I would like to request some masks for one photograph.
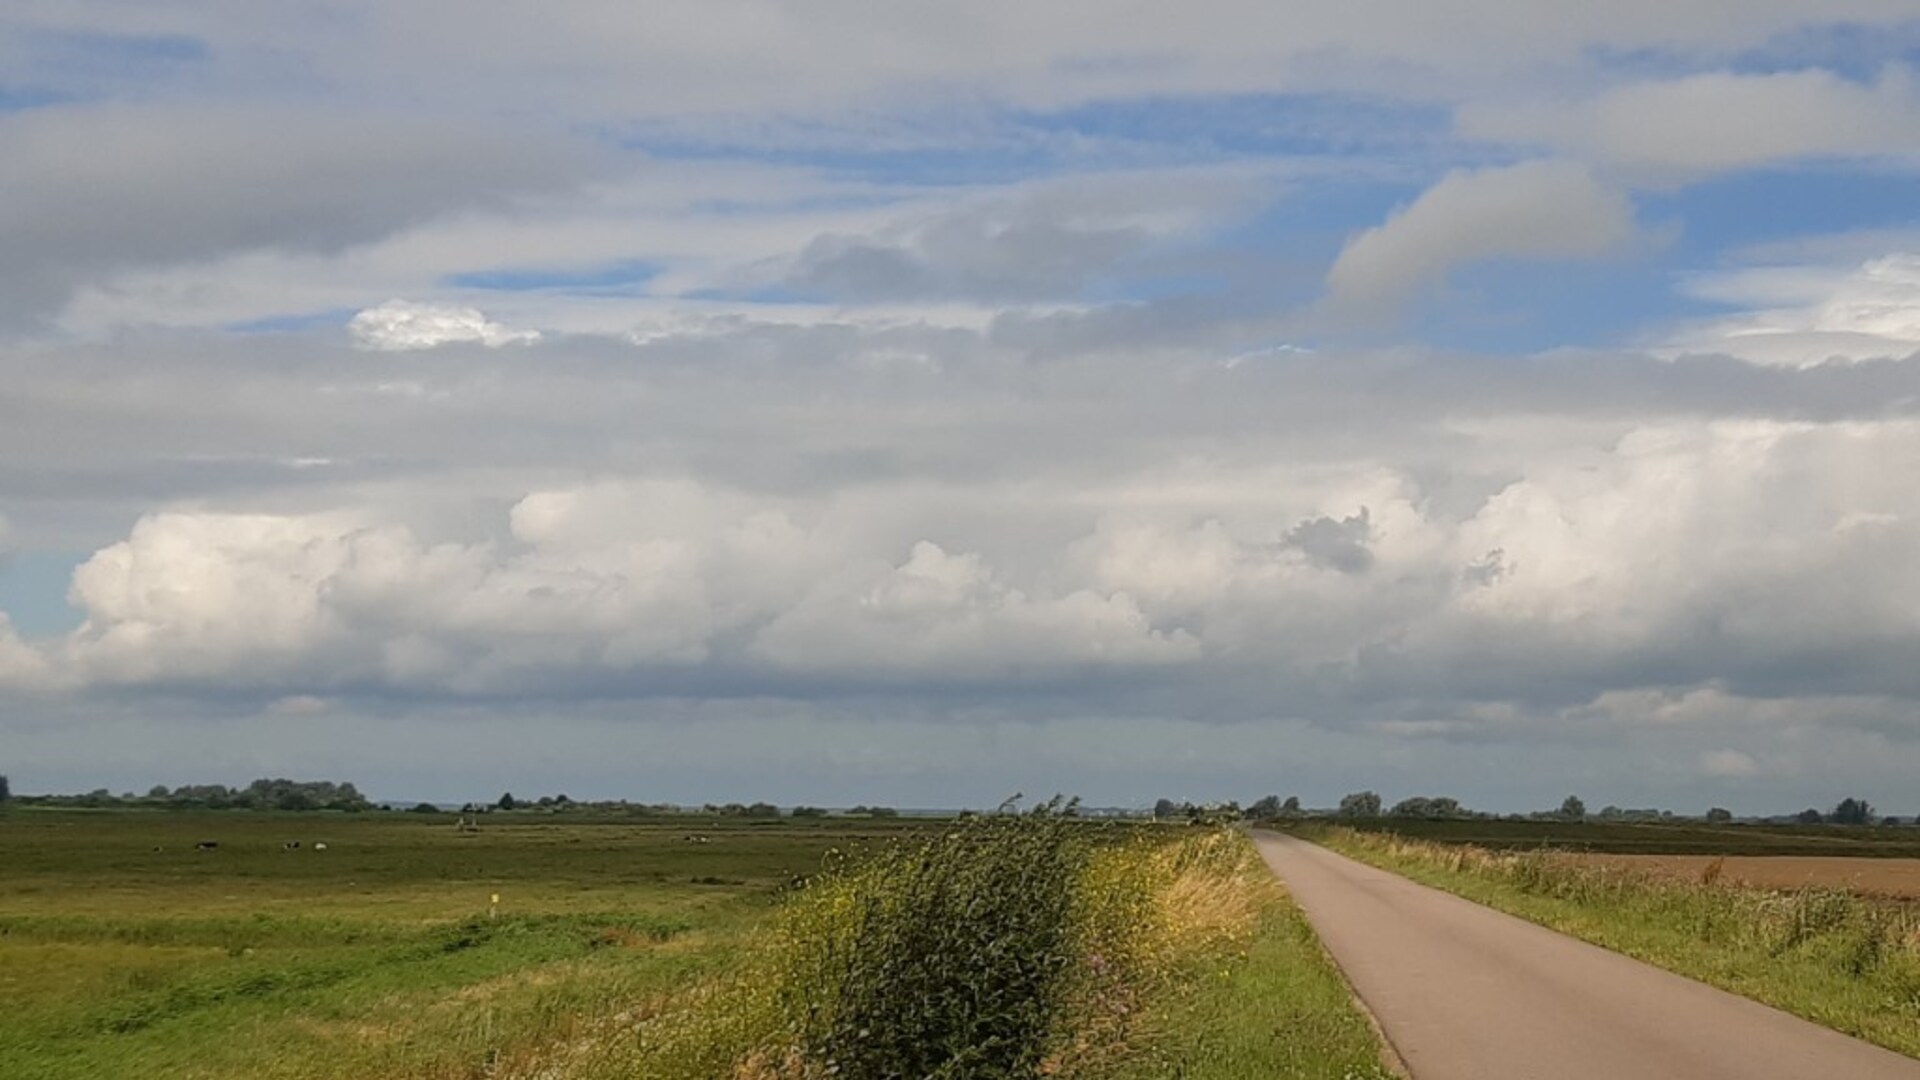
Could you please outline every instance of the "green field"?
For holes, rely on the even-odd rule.
[[[879,851],[928,823],[848,819],[763,822],[682,817],[637,822],[528,814],[489,814],[475,831],[457,831],[450,815],[32,810],[0,812],[0,1057],[7,1080],[95,1080],[99,1078],[382,1078],[648,1075],[639,1061],[579,1052],[584,1045],[617,1046],[656,1015],[699,1016],[765,949],[767,929],[793,907],[799,880],[818,873],[831,852]],[[1378,1047],[1294,908],[1263,892],[1253,897],[1252,930],[1183,955],[1125,1048],[1098,1075],[1236,1078],[1370,1076]],[[1164,829],[1148,839],[1182,842],[1193,830]],[[1256,1007],[1225,1011],[1242,994],[1259,994]]]
[[[1920,858],[1920,826],[1871,826],[1713,824],[1697,821],[1632,823],[1481,819],[1433,819],[1385,816],[1373,818],[1340,819],[1337,824],[1365,832],[1380,832],[1439,843],[1467,844],[1495,850],[1539,848],[1624,854],[1833,856],[1892,858]]]

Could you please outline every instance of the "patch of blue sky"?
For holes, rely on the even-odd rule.
[[[28,85],[10,85],[0,84],[0,113],[22,111],[56,105],[72,100],[72,96],[48,88]]]
[[[229,332],[245,334],[267,334],[300,333],[318,329],[339,327],[357,313],[357,309],[345,308],[270,316],[251,320],[227,324],[222,328]]]
[[[36,81],[82,87],[91,83],[115,86],[175,77],[186,69],[207,64],[213,59],[211,49],[199,39],[182,35],[152,35],[36,29],[24,33],[25,55],[31,58],[30,70],[41,75]]]
[[[1434,347],[1504,355],[1526,355],[1557,348],[1628,346],[1642,339],[1649,328],[1715,309],[1676,290],[1674,269],[1663,261],[1625,257],[1594,262],[1543,263],[1524,261],[1499,261],[1455,269],[1446,282],[1417,303],[1404,329],[1415,339]]]
[[[1774,242],[1858,231],[1920,226],[1920,178],[1910,173],[1812,166],[1789,169],[1769,169],[1730,174],[1667,193],[1641,197],[1641,218],[1654,224],[1669,220],[1680,224],[1666,257],[1696,269],[1718,265],[1742,248]]]
[[[450,287],[496,291],[533,292],[544,291],[595,294],[617,293],[632,294],[663,271],[659,265],[643,261],[626,261],[584,270],[569,270],[526,268],[504,268],[455,274],[443,279],[441,284]]]
[[[1144,273],[1131,275],[1120,274],[1096,277],[1084,285],[1078,298],[1083,302],[1097,304],[1134,303],[1183,297],[1216,295],[1228,291],[1234,283],[1229,276],[1221,274],[1181,273],[1165,274]]]
[[[1420,306],[1408,329],[1420,339],[1441,347],[1521,354],[1559,346],[1596,347],[1632,344],[1650,329],[1684,318],[1725,312],[1723,306],[1687,294],[1677,287],[1685,274],[1729,264],[1743,248],[1855,231],[1920,225],[1920,185],[1912,175],[1806,167],[1734,173],[1670,192],[1642,195],[1639,217],[1651,230],[1667,232],[1667,242],[1644,254],[1585,262],[1498,262],[1454,269],[1445,288]]]
[[[1730,69],[1741,73],[1765,74],[1819,67],[1862,83],[1878,78],[1889,65],[1920,65],[1920,17],[1894,26],[1835,23],[1799,27],[1731,58]]]
[[[1147,98],[1100,102],[1055,110],[981,109],[891,118],[864,131],[856,124],[711,125],[698,129],[632,133],[617,140],[621,145],[659,157],[740,160],[814,168],[831,175],[885,184],[951,186],[1007,183],[1066,172],[1129,167],[1160,167],[1258,159],[1312,158],[1357,170],[1385,172],[1429,162],[1434,156],[1484,152],[1484,148],[1462,148],[1447,138],[1451,118],[1444,108],[1338,95],[1248,95]]]
[[[17,633],[30,638],[65,634],[83,623],[83,614],[67,602],[67,593],[73,572],[90,555],[58,552],[22,551],[0,557],[0,611],[6,612]]]
[[[1450,111],[1439,106],[1326,94],[1243,94],[1167,97],[1096,102],[1056,111],[1012,113],[1009,120],[1032,130],[1073,135],[1113,151],[1127,146],[1185,159],[1230,159],[1274,157],[1361,158],[1378,162],[1380,154],[1406,150],[1423,160],[1442,146],[1451,124]]]

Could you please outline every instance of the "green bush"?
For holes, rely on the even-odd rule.
[[[1030,814],[981,816],[924,839],[889,849],[818,884],[808,902],[795,908],[788,930],[798,968],[784,983],[784,1008],[804,1055],[841,1080],[993,1080],[1034,1075],[1064,1014],[1072,969],[1078,956],[1075,920],[1078,891],[1091,851],[1089,827],[1065,817],[1057,801]]]

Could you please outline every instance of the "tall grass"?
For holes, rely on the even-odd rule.
[[[1056,803],[1026,815],[998,815],[959,821],[873,852],[842,857],[789,901],[743,965],[728,977],[672,999],[645,1003],[621,1027],[581,1041],[533,1075],[571,1078],[636,1077],[648,1080],[1021,1080],[1034,1077],[1239,1076],[1251,1073],[1187,1065],[1219,1050],[1198,1030],[1218,1017],[1198,1017],[1181,1007],[1186,995],[1246,967],[1248,953],[1263,932],[1293,933],[1272,920],[1285,901],[1244,837],[1229,830],[1195,831],[1101,825],[1066,816]],[[1310,1050],[1302,1058],[1339,1057],[1340,1066],[1305,1074],[1267,1069],[1262,1075],[1345,1075],[1378,1051],[1337,978],[1311,950],[1306,965],[1340,1018],[1335,1051]],[[1267,1041],[1283,1048],[1289,1035],[1275,1031]],[[1257,1056],[1240,1066],[1260,1071],[1265,1060]]]
[[[1899,1051],[1920,1056],[1920,905],[1863,896],[1829,887],[1769,891],[1727,883],[1714,863],[1691,881],[1617,867],[1583,863],[1555,851],[1498,852],[1467,845],[1447,845],[1345,829],[1328,829],[1315,837],[1337,850],[1670,969],[1746,995]]]

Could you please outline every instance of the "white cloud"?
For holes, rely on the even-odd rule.
[[[1845,156],[1920,161],[1920,90],[1911,71],[1895,66],[1873,83],[1855,83],[1820,69],[1767,74],[1705,73],[1663,82],[1640,83],[1614,88],[1586,102],[1473,104],[1462,108],[1456,120],[1462,133],[1470,137],[1552,146],[1647,181],[1684,180],[1723,171],[1812,157]]]
[[[356,345],[363,348],[384,351],[403,351],[425,349],[453,343],[476,343],[491,347],[534,342],[540,339],[538,331],[513,329],[488,319],[481,311],[471,308],[391,300],[378,306],[360,311],[349,322],[348,329]]]
[[[1920,353],[1920,253],[1897,252],[1853,264],[1744,267],[1702,275],[1688,282],[1685,291],[1697,298],[1742,309],[1737,314],[1697,321],[1672,330],[1659,346],[1663,354],[1723,353],[1770,365],[1806,367],[1837,359],[1905,358]]]
[[[1034,597],[1001,581],[977,554],[952,555],[933,542],[921,541],[902,565],[862,568],[836,578],[767,625],[756,638],[753,651],[778,665],[798,670],[876,676],[903,675],[919,681],[990,677],[1009,684],[1054,677],[1081,666],[1130,668],[1196,659],[1200,643],[1184,631],[1157,632],[1129,595],[1076,590],[1054,597]]]
[[[1604,185],[1582,166],[1565,161],[1535,161],[1512,166],[1453,171],[1383,223],[1349,240],[1326,278],[1336,308],[1366,312],[1400,303],[1424,287],[1444,279],[1449,270],[1460,265],[1496,259],[1553,260],[1588,258],[1622,251],[1638,236],[1633,209],[1625,195]]]

